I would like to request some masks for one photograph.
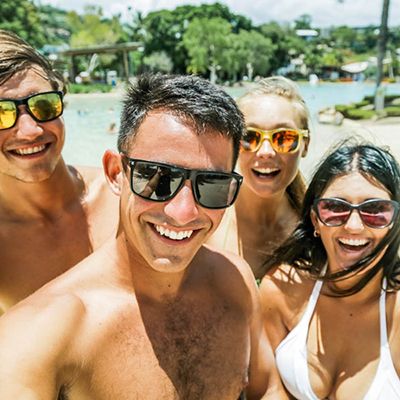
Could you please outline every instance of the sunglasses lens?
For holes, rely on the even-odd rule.
[[[196,184],[197,199],[200,205],[207,208],[216,209],[225,208],[231,205],[235,199],[240,186],[239,180],[229,175],[209,172],[211,173],[200,173],[197,175]]]
[[[321,221],[325,224],[329,226],[339,226],[345,224],[351,212],[351,209],[347,203],[332,199],[321,199],[317,204],[317,209],[318,215]]]
[[[160,166],[153,163],[141,161],[135,161],[133,170],[132,171],[132,188],[133,192],[142,197],[155,201],[165,201],[172,197],[179,189],[184,178],[179,170],[172,168],[174,167]]]
[[[297,150],[299,143],[299,135],[297,131],[291,130],[284,130],[273,133],[271,141],[272,141],[272,145],[275,150],[282,153],[288,153]]]
[[[17,110],[16,106],[12,101],[2,100],[0,102],[0,129],[5,129],[9,128],[13,126],[16,120],[17,116]]]
[[[360,206],[359,211],[363,222],[367,225],[374,228],[382,228],[390,225],[393,220],[396,210],[394,205],[392,202],[383,200],[377,200],[375,201],[370,201],[365,203]]]
[[[61,97],[59,93],[45,93],[33,96],[28,100],[27,104],[29,109],[31,113],[38,121],[43,122],[49,121],[54,119],[58,117],[62,114],[63,110],[63,105]]]
[[[247,130],[245,134],[243,136],[241,140],[241,146],[242,150],[247,151],[255,151],[260,143],[261,137],[262,136],[260,132],[249,130]]]

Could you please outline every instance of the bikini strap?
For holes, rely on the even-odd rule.
[[[386,293],[387,283],[386,276],[383,280],[383,281],[379,302],[380,324],[380,329],[381,347],[385,346],[388,342],[387,330],[386,313]]]

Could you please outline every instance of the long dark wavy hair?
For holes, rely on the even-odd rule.
[[[400,286],[400,261],[398,253],[400,244],[400,219],[398,215],[387,234],[370,254],[360,260],[345,270],[333,273],[329,273],[324,267],[327,261],[327,254],[320,238],[314,236],[314,228],[311,218],[311,213],[314,201],[320,197],[335,178],[356,172],[362,175],[372,183],[382,185],[390,195],[391,199],[400,203],[400,171],[399,164],[389,151],[371,144],[352,144],[348,142],[342,144],[322,161],[315,173],[305,194],[300,221],[290,237],[284,242],[264,264],[266,272],[277,265],[288,264],[298,269],[307,271],[312,278],[328,281],[336,281],[345,279],[364,269],[380,256],[380,260],[371,268],[350,288],[341,290],[331,288],[333,295],[346,296],[359,292],[379,271],[383,269],[383,275],[387,280],[388,290],[398,290]]]

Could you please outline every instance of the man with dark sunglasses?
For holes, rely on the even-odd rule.
[[[0,376],[0,398],[19,398],[26,393],[36,399],[50,400],[55,398],[108,400],[127,399],[237,400],[244,389],[248,399],[282,399],[286,396],[276,371],[270,345],[262,329],[257,288],[250,267],[238,256],[217,251],[204,244],[220,223],[225,208],[234,202],[241,183],[241,176],[233,171],[238,154],[244,121],[233,100],[221,89],[198,77],[150,75],[141,77],[128,90],[124,103],[117,152],[107,151],[103,158],[104,170],[112,190],[120,199],[120,217],[117,235],[91,256],[20,304],[19,308],[0,318]]]
[[[64,142],[63,99],[65,88],[62,79],[43,56],[15,34],[0,29],[0,314],[79,262],[105,241],[116,230],[117,201],[108,188],[100,168],[77,168],[65,164],[61,155]]]

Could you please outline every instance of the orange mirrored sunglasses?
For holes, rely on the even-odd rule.
[[[241,151],[254,152],[259,150],[265,138],[269,140],[274,151],[281,153],[291,153],[296,152],[299,148],[302,138],[309,138],[309,131],[289,128],[281,128],[270,130],[264,130],[247,126],[247,129],[241,140]]]

